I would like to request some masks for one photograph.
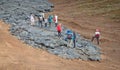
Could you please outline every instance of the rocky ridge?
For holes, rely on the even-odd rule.
[[[23,41],[27,44],[32,45],[30,46],[41,48],[46,50],[51,53],[59,56],[65,58],[72,59],[79,58],[85,60],[100,60],[100,48],[93,44],[89,41],[85,39],[78,34],[77,35],[77,46],[78,47],[74,48],[65,41],[64,40],[65,36],[66,38],[65,32],[68,28],[63,27],[62,30],[63,28],[62,36],[60,40],[57,36],[57,32],[53,24],[52,25],[53,27],[44,28],[40,28],[38,25],[34,26],[31,26],[29,20],[30,13],[33,13],[37,15],[41,12],[47,12],[45,13],[52,11],[54,6],[47,0],[0,0],[0,19],[2,19],[7,23],[11,24],[11,29],[10,27],[11,34],[15,36],[19,39]]]

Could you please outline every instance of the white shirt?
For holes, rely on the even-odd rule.
[[[40,14],[44,19],[44,13],[40,13]]]
[[[96,31],[98,32],[95,32],[95,35],[100,35],[100,32]]]
[[[35,20],[32,14],[30,18],[31,22],[34,22]]]
[[[42,16],[38,18],[40,18],[40,22],[41,21],[43,20]]]
[[[48,19],[45,19],[45,23],[48,23]]]
[[[59,16],[55,15],[55,19],[56,19],[55,23],[58,23],[58,17]]]

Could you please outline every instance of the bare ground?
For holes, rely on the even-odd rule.
[[[101,54],[102,60],[99,62],[95,61],[91,61],[73,60],[63,59],[57,56],[50,54],[47,52],[43,50],[31,47],[25,44],[21,41],[20,41],[15,37],[10,34],[8,30],[9,29],[9,25],[5,24],[1,21],[0,22],[0,62],[0,70],[119,70],[120,68],[120,46],[120,26],[119,22],[115,22],[106,17],[98,15],[94,16],[87,16],[87,15],[83,13],[79,13],[79,15],[73,16],[75,15],[71,13],[71,10],[75,10],[71,7],[69,7],[69,5],[63,0],[50,0],[56,5],[55,7],[55,11],[49,14],[57,14],[59,17],[59,21],[64,25],[74,30],[79,33],[83,36],[89,40],[90,40],[96,28],[99,28],[101,31],[101,37],[100,42],[101,42],[99,46],[100,46],[102,51],[102,56]],[[70,2],[70,4],[74,4],[72,3]],[[95,44],[97,43],[95,42],[94,42]]]

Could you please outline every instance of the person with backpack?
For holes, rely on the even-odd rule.
[[[91,41],[93,42],[94,38],[96,38],[98,46],[99,44],[100,33],[99,29],[96,29],[94,36],[93,36]]]
[[[58,33],[58,37],[60,38],[61,36],[62,28],[61,24],[58,24],[56,28]]]
[[[71,47],[73,43],[73,32],[71,30],[67,30],[66,32],[67,38],[66,36],[65,41],[67,41]]]
[[[50,28],[53,21],[53,16],[51,15],[50,14],[48,18],[49,26]]]

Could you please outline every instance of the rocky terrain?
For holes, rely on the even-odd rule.
[[[120,55],[119,57],[120,51],[120,47],[119,49],[120,43],[120,23],[119,25],[120,18],[119,20],[120,12],[119,6],[120,4],[120,0],[48,0],[51,1],[54,5],[54,11],[52,12],[46,13],[46,15],[52,14],[56,14],[59,16],[59,20],[64,26],[73,30],[79,33],[81,39],[81,35],[82,36],[88,40],[91,40],[92,35],[93,35],[96,28],[100,28],[101,34],[100,41],[100,45],[99,45],[101,49],[100,49],[102,53],[101,56],[101,60],[99,61],[84,61],[80,59],[67,59],[61,58],[55,55],[50,53],[51,52],[46,51],[46,48],[40,49],[25,43],[24,39],[20,40],[19,36],[14,36],[14,33],[11,33],[11,25],[13,24],[14,26],[14,23],[6,23],[2,20],[3,21],[0,20],[0,70],[119,70],[120,68]],[[39,29],[46,30],[50,31],[48,27],[48,29],[42,28],[35,26],[34,28]],[[29,22],[29,19],[28,16],[26,22],[30,23]],[[3,1],[10,1],[8,0],[0,0],[1,1],[0,4]],[[2,19],[3,15],[2,14],[0,15],[1,19]],[[96,40],[92,43],[96,44]],[[25,22],[21,20],[20,22],[24,23]],[[0,5],[0,8],[4,6]],[[33,27],[28,24],[28,26]],[[116,19],[114,22],[113,19]],[[1,9],[0,12],[2,11]],[[67,28],[62,28],[65,29]],[[14,0],[10,0],[12,1]],[[21,0],[17,0],[19,1]]]
[[[100,60],[100,48],[95,45],[89,41],[85,39],[79,34],[77,34],[77,46],[78,47],[74,48],[65,41],[64,40],[65,36],[66,38],[65,31],[69,28],[63,27],[62,30],[63,28],[62,37],[61,39],[58,38],[56,29],[52,23],[52,25],[53,27],[44,28],[40,28],[38,25],[34,26],[32,26],[30,25],[30,21],[29,19],[30,13],[34,13],[35,15],[39,15],[41,11],[46,13],[52,11],[54,6],[46,0],[1,0],[0,3],[0,10],[1,8],[0,14],[0,18],[4,20],[7,23],[11,25],[11,28],[9,29],[12,35],[16,36],[19,39],[23,41],[24,41],[24,43],[31,45],[31,46],[41,48],[46,50],[51,53],[59,56],[65,58],[73,59],[75,58],[79,58],[85,60]]]

